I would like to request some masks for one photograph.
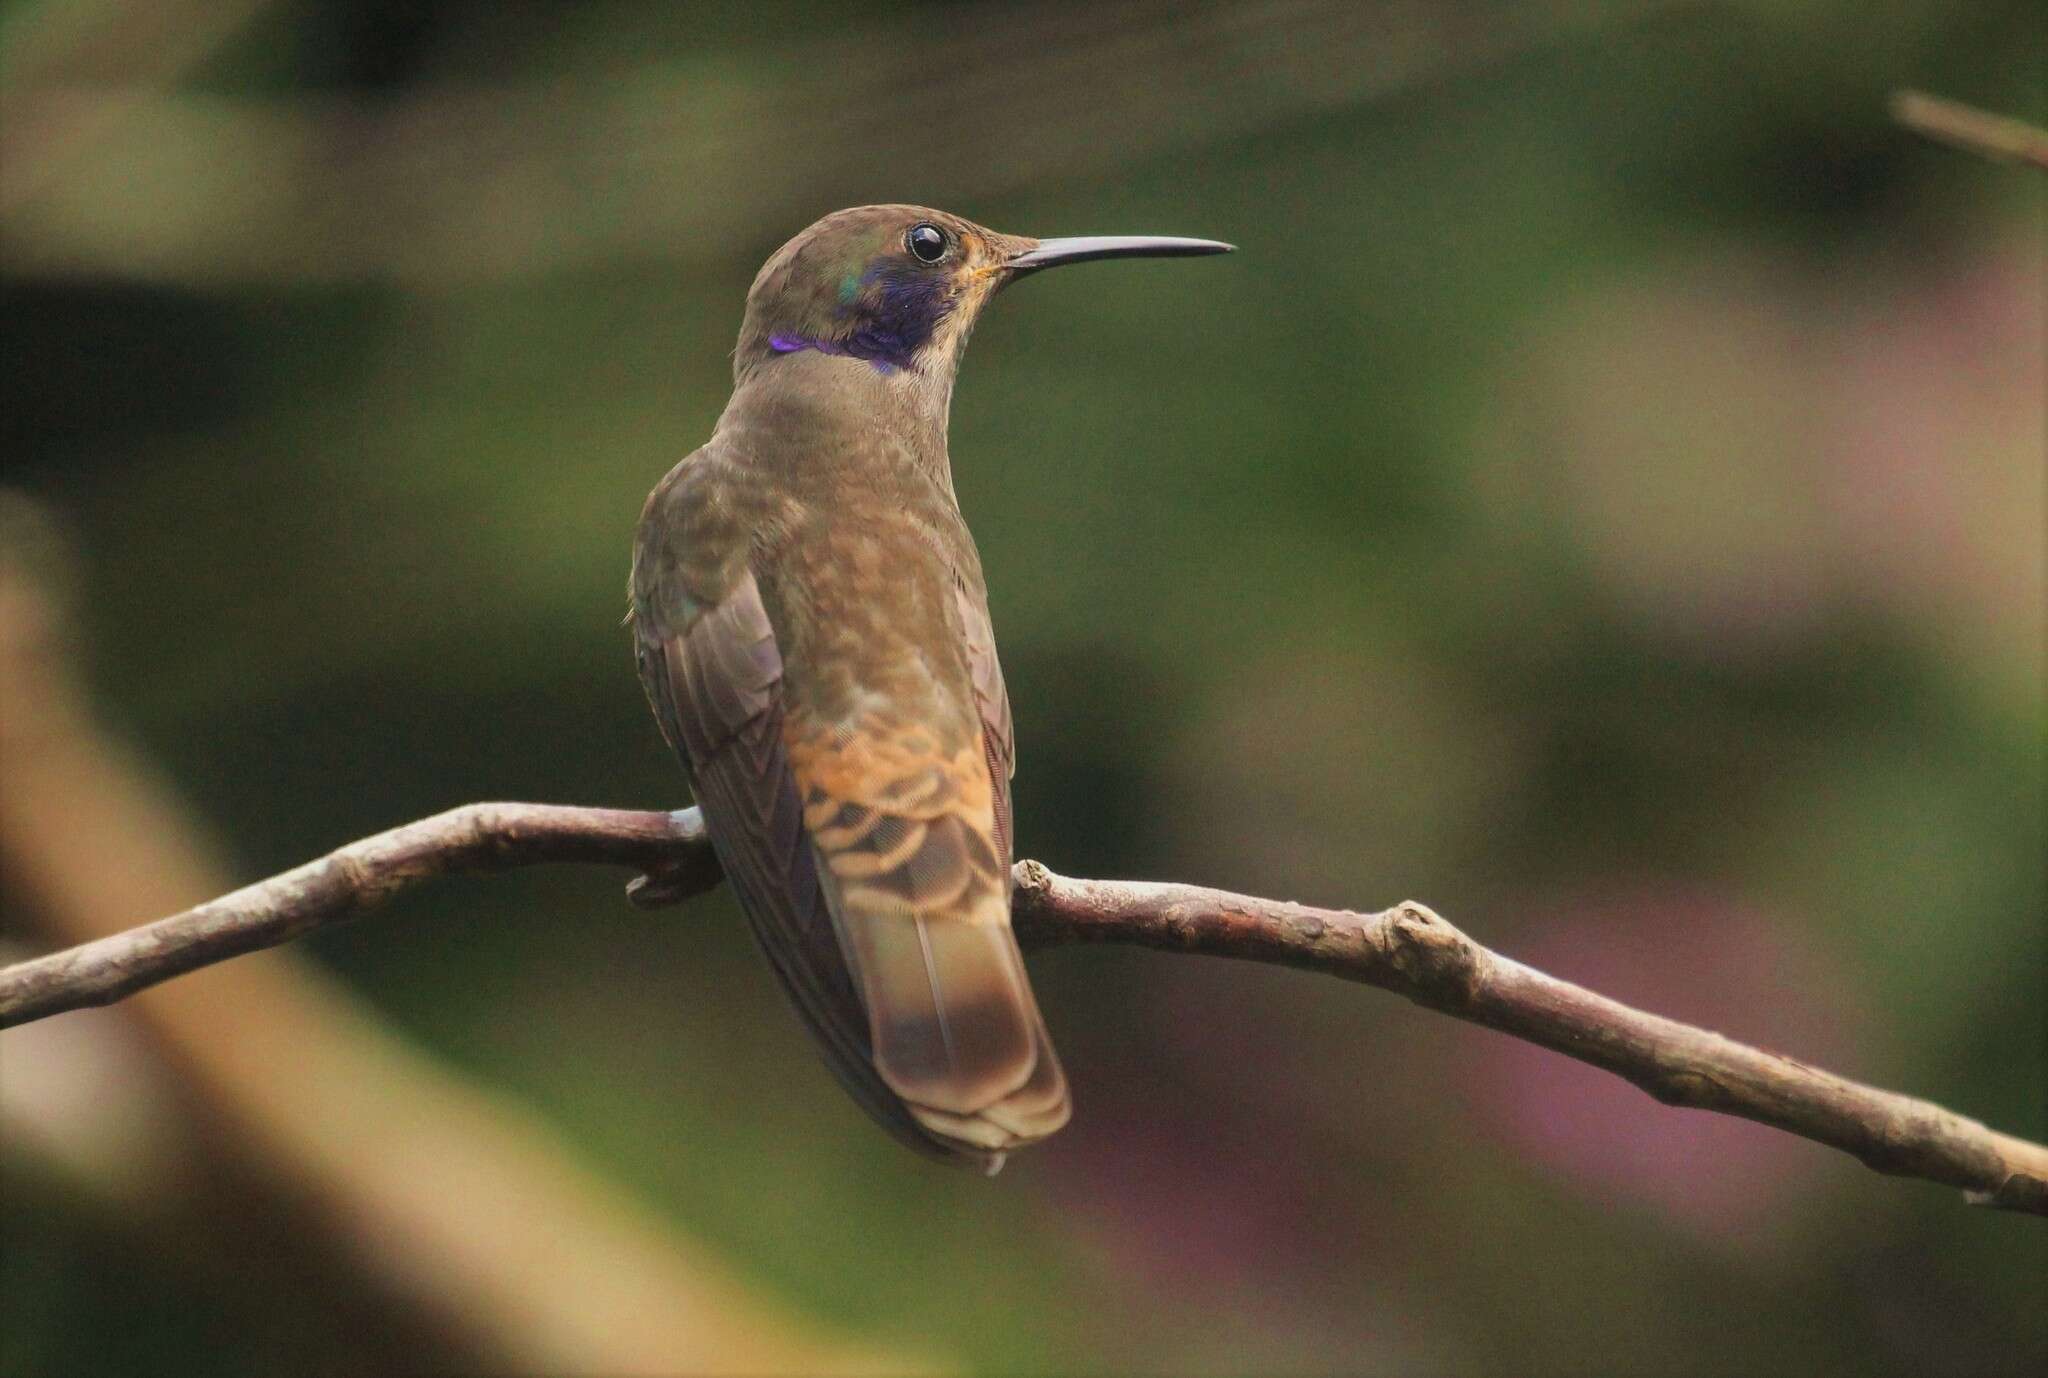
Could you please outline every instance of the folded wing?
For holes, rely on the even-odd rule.
[[[641,675],[663,731],[684,760],[719,854],[758,940],[842,1083],[883,1127],[920,1150],[995,1168],[1004,1149],[1049,1134],[1067,1120],[1068,1096],[1009,928],[1008,710],[983,611],[969,645],[981,721],[957,750],[941,751],[938,731],[878,714],[853,724],[812,722],[784,701],[782,657],[756,581],[745,573],[715,602],[635,618]]]

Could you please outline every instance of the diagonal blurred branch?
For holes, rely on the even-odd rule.
[[[1417,903],[1372,914],[1335,911],[1181,885],[1067,879],[1027,860],[1016,867],[1015,922],[1025,944],[1121,943],[1302,967],[1388,989],[1430,1008],[1533,1042],[1624,1077],[1666,1104],[1741,1116],[1850,1153],[1875,1170],[1962,1187],[1973,1202],[2048,1216],[2048,1147],[1996,1132],[1928,1102],[1871,1088],[1691,1026],[1646,1013],[1498,956]],[[552,862],[603,862],[640,867],[639,901],[664,904],[710,888],[720,879],[697,811],[641,813],[550,805],[473,804],[349,844],[318,860],[172,917],[90,944],[0,969],[0,1027],[115,1000],[183,972],[347,919],[430,877]]]
[[[246,27],[272,0],[153,0],[145,5],[126,0],[46,0],[16,7],[6,20],[6,42],[0,46],[0,92],[119,75],[124,81],[93,102],[0,103],[7,116],[0,127],[0,216],[14,211],[137,116]]]
[[[1889,105],[1896,122],[1928,138],[1997,161],[2017,162],[2048,172],[2048,131],[2013,118],[1992,114],[1967,105],[1911,90],[1896,91]]]
[[[22,188],[11,156],[0,160],[0,243],[18,273],[119,275],[180,282],[448,281],[554,269],[614,258],[689,259],[837,205],[907,197],[965,202],[1096,176],[1471,71],[1577,30],[1647,16],[1667,0],[1616,0],[1591,7],[1265,0],[1257,4],[924,8],[902,21],[790,42],[739,71],[666,61],[521,85],[440,85],[379,99],[330,94],[276,99],[159,91],[98,157]],[[135,93],[77,81],[0,90],[0,130],[64,127]]]
[[[198,1121],[183,1135],[234,1187],[206,1216],[204,1234],[244,1245],[263,1231],[253,1203],[274,1194],[306,1205],[288,1231],[296,1253],[333,1254],[352,1288],[370,1294],[354,1355],[372,1371],[396,1347],[415,1365],[483,1372],[888,1374],[933,1371],[931,1355],[867,1352],[748,1283],[715,1254],[579,1163],[572,1149],[531,1112],[423,1056],[312,965],[281,953],[218,968],[140,996],[116,1013],[139,1037],[152,1088]],[[69,662],[63,548],[38,508],[0,489],[0,857],[10,901],[71,943],[100,937],[136,916],[191,903],[226,886],[209,838],[167,786],[95,721]],[[0,1034],[5,1129],[11,1133],[52,1069],[53,1043],[24,1030]],[[127,1136],[125,1171],[154,1174],[140,1194],[169,1209],[194,1195],[159,1142],[133,1143],[133,1120],[115,1116],[97,1131]],[[424,1351],[406,1338],[418,1332],[447,1342],[447,1351]],[[595,860],[617,844],[592,838]]]

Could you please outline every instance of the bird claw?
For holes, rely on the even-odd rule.
[[[669,874],[649,873],[640,875],[627,883],[625,893],[629,902],[637,908],[652,909],[679,903],[688,897],[675,884],[675,877]]]
[[[687,838],[692,838],[699,844],[687,850],[674,862],[652,868],[628,883],[624,889],[629,902],[638,908],[651,909],[679,904],[718,885],[723,878],[722,868],[710,847],[703,844],[701,814],[694,808],[674,812],[672,818]]]
[[[679,904],[714,887],[722,877],[714,859],[709,865],[699,862],[686,862],[674,868],[659,869],[638,876],[626,885],[625,890],[628,901],[638,908],[651,909]]]
[[[693,858],[674,866],[667,866],[627,880],[627,897],[636,909],[661,909],[667,905],[678,905],[716,887],[723,876],[716,858]]]

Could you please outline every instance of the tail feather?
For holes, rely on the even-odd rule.
[[[851,905],[845,921],[854,943],[856,968],[870,1014],[875,1061],[885,1081],[908,1102],[954,1114],[973,1114],[1019,1089],[1029,1080],[1038,1059],[1032,1010],[1003,949],[1014,945],[1007,929],[947,915],[863,913]]]
[[[869,1021],[874,1066],[884,1082],[936,1138],[986,1153],[1043,1138],[1065,1123],[1069,1110],[1066,1083],[1032,994],[1009,922],[1008,871],[996,848],[986,764],[978,750],[946,762],[912,759],[869,745],[862,765],[897,767],[886,771],[847,769],[850,750],[836,742],[830,756],[800,737],[790,751],[805,792],[805,822],[819,859],[818,874]]]
[[[1008,942],[1008,957],[1017,973],[1030,1013],[1035,1052],[1032,1074],[1019,1088],[982,1112],[992,1121],[1010,1133],[1015,1141],[1027,1142],[1046,1137],[1065,1125],[1071,1113],[1070,1093],[1045,1024],[1022,972],[1022,957],[1006,926],[1004,936]]]

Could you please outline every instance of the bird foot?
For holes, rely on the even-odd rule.
[[[715,854],[702,835],[701,815],[693,808],[676,812],[674,819],[686,835],[697,844],[682,851],[675,861],[652,868],[629,882],[625,888],[628,901],[638,908],[651,909],[678,904],[716,887],[724,876]]]

